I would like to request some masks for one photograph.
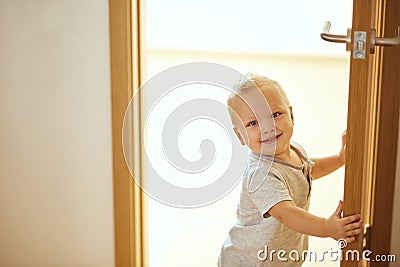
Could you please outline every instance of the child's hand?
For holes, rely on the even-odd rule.
[[[338,206],[336,210],[332,215],[332,216],[325,220],[325,228],[327,235],[335,239],[336,240],[340,239],[344,239],[348,243],[355,241],[355,237],[361,233],[362,229],[363,222],[361,220],[361,216],[358,214],[346,217],[342,217],[341,212],[342,214],[342,201],[340,201]]]
[[[346,134],[347,134],[345,130],[342,135],[342,143],[340,151],[338,157],[340,164],[344,165],[345,163],[346,146]]]

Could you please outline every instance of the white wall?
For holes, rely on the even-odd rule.
[[[111,130],[110,107],[108,6],[108,0],[70,0],[66,1],[52,0],[0,0],[0,198],[0,266],[28,266],[32,267],[61,266],[114,266]]]

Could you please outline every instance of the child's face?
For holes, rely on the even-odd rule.
[[[233,101],[232,106],[238,117],[234,123],[234,129],[242,144],[245,144],[253,151],[260,154],[268,155],[283,159],[290,153],[290,141],[293,131],[293,117],[292,110],[284,96],[278,90],[261,89],[261,93],[266,98],[264,100],[257,88],[245,92],[240,95],[247,103],[247,104],[237,96]],[[268,100],[268,104],[264,101]]]

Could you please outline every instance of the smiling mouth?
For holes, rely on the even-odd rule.
[[[280,135],[273,136],[261,141],[261,143],[267,144],[271,144],[276,142],[282,134],[278,134]]]

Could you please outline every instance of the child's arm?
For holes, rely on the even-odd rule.
[[[271,208],[268,213],[280,222],[298,232],[309,235],[320,237],[331,237],[337,240],[343,238],[349,243],[353,242],[356,236],[361,233],[363,222],[359,219],[362,217],[358,214],[346,217],[341,217],[342,207],[342,203],[341,200],[335,212],[327,219],[315,216],[304,210],[296,206],[293,201],[282,201]]]
[[[315,158],[311,159],[315,164],[312,168],[311,174],[313,178],[313,179],[317,179],[326,175],[327,175],[341,167],[345,164],[346,139],[346,133],[345,131],[342,135],[342,145],[340,151],[338,155],[322,158]]]

